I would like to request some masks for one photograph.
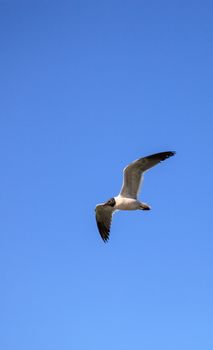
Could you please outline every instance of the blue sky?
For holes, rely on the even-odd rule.
[[[129,1],[0,1],[1,52],[0,157],[1,161],[0,228],[0,273],[1,277],[0,302],[1,349],[8,350],[61,350],[74,349],[158,350],[213,349],[213,330],[212,183],[212,116],[213,46],[212,1]],[[121,185],[123,167],[138,157],[166,150],[176,150],[178,155],[147,172],[140,198],[152,206],[151,212],[120,212],[114,216],[109,244],[104,244],[99,237],[94,217],[94,206],[118,193]]]

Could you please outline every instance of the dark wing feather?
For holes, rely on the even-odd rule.
[[[98,229],[101,236],[104,242],[108,242],[107,241],[109,238],[110,229],[111,225],[113,211],[112,207],[108,206],[105,206],[101,204],[96,206],[96,220]]]

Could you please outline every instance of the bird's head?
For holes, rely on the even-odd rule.
[[[109,199],[106,203],[105,201],[104,206],[109,206],[114,207],[116,203],[115,198],[113,198]]]

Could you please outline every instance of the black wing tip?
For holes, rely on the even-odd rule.
[[[164,151],[166,152],[162,152],[154,154],[151,155],[146,157],[146,158],[151,159],[159,159],[159,161],[163,161],[168,158],[173,156],[177,153],[174,151]]]
[[[109,235],[102,235],[101,233],[101,237],[103,241],[105,244],[108,243],[109,237]]]
[[[107,243],[109,239],[109,233],[105,233],[101,232],[103,233],[100,232],[101,237],[104,243]]]
[[[177,153],[174,151],[166,151],[168,152],[163,152],[158,155],[162,158],[160,160],[161,162],[175,155]]]
[[[101,237],[105,244],[106,243],[107,243],[109,239],[109,235],[110,231],[105,225],[104,226],[102,222],[97,221],[97,224],[99,232]]]
[[[169,151],[164,153],[166,154],[165,157],[168,158],[175,155],[176,153],[176,151]]]

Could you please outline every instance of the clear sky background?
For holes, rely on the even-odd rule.
[[[212,186],[213,168],[212,164],[213,112],[212,92],[213,70],[213,5],[212,1],[127,0],[87,1],[2,1],[0,3],[1,52],[0,59],[1,82],[0,125],[0,281],[0,348],[6,350],[109,350],[166,350],[213,349],[213,263]],[[146,175],[143,190],[140,198],[152,206],[152,212],[120,212],[114,216],[109,244],[103,243],[97,230],[94,214],[95,205],[108,199],[119,192],[122,180],[122,168],[139,157],[166,150],[175,150],[177,155],[154,168]]]

